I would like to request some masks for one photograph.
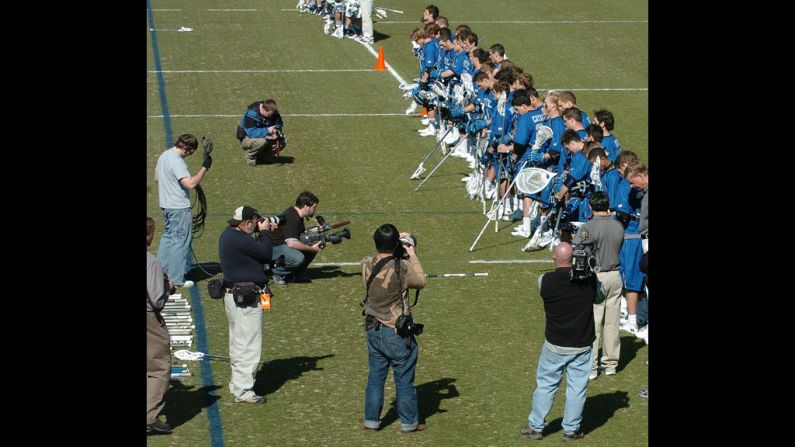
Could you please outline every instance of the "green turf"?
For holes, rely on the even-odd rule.
[[[171,117],[174,136],[187,132],[215,139],[214,165],[202,184],[210,207],[204,234],[192,243],[199,262],[218,262],[217,239],[235,208],[246,203],[269,215],[284,210],[303,189],[315,192],[321,200],[318,212],[330,222],[350,220],[353,238],[323,251],[315,262],[356,261],[373,253],[372,231],[386,221],[418,234],[418,255],[427,273],[487,271],[488,278],[430,278],[414,313],[427,329],[419,338],[420,354],[415,383],[419,391],[420,412],[430,426],[423,434],[399,435],[399,422],[389,406],[395,391],[390,374],[386,389],[385,428],[379,433],[365,433],[360,429],[367,367],[359,304],[363,289],[358,267],[309,267],[313,282],[276,288],[271,310],[265,315],[263,366],[257,386],[269,399],[264,406],[235,404],[228,391],[229,364],[218,360],[212,364],[225,445],[359,445],[404,442],[422,445],[523,445],[529,442],[517,436],[529,412],[539,349],[543,341],[544,316],[536,284],[538,275],[553,264],[469,264],[477,259],[549,259],[549,251],[521,253],[525,241],[510,236],[511,225],[501,222],[499,234],[490,226],[472,254],[467,251],[485,221],[479,202],[469,201],[459,179],[469,171],[463,161],[450,158],[418,192],[409,177],[434,142],[415,133],[420,126],[415,117],[299,117],[292,114],[343,113],[402,113],[408,104],[401,99],[396,80],[387,71],[345,73],[164,73],[165,90],[171,115],[234,115],[229,117]],[[279,9],[295,8],[295,0],[241,1],[229,6],[210,1],[152,0],[152,8],[183,9],[178,12],[154,12],[156,29],[194,28],[191,33],[157,32],[162,70],[371,69],[376,60],[360,43],[323,36],[321,19]],[[484,40],[481,47],[502,42],[511,60],[532,73],[538,89],[648,88],[647,23],[575,24],[481,24],[471,26]],[[619,373],[590,383],[583,424],[589,446],[632,446],[648,444],[648,401],[637,396],[647,385],[647,346],[624,335]],[[455,26],[467,20],[647,20],[647,1],[494,1],[460,0],[434,2]],[[284,117],[292,163],[247,167],[233,132],[248,103],[274,97]],[[648,91],[576,91],[579,106],[589,113],[604,106],[616,115],[616,134],[621,144],[647,160]],[[165,414],[176,427],[172,435],[147,438],[149,445],[210,445],[206,403],[198,364],[192,364],[195,376],[181,381],[191,389],[170,389]],[[152,171],[166,143],[156,74],[147,73],[147,213],[158,222],[152,252],[156,252],[163,225]],[[409,83],[417,74],[417,60],[411,55],[408,35],[417,24],[374,24],[388,61]],[[209,300],[203,280],[198,285],[204,309],[210,354],[227,355],[227,324],[221,301]],[[405,16],[391,13],[387,21],[418,21],[426,2],[390,0],[375,4],[405,11]],[[545,445],[560,445],[563,396],[560,392],[548,417]],[[207,8],[257,8],[257,12],[208,12]],[[154,70],[151,37],[148,32],[147,70]],[[186,159],[192,173],[201,165],[200,155]],[[429,170],[441,159],[435,154],[425,165]]]

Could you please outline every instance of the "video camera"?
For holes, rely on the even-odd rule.
[[[331,242],[333,244],[339,244],[343,238],[350,239],[351,235],[349,228],[345,228],[337,233],[328,234],[323,232],[304,232],[299,235],[299,240],[308,245],[313,245],[321,241],[320,247],[324,248],[327,242]]]
[[[593,248],[591,244],[586,245],[586,244],[579,243],[573,247],[572,258],[571,281],[581,281],[591,278],[594,274],[599,272],[600,270],[597,260],[593,252]]]
[[[313,245],[318,242],[321,242],[320,248],[325,248],[327,242],[331,242],[333,244],[337,244],[341,242],[342,238],[351,239],[350,229],[346,228],[336,233],[326,234],[325,232],[342,226],[350,224],[350,221],[345,221],[332,225],[328,224],[322,216],[318,215],[316,218],[318,225],[299,235],[299,240],[308,245]]]
[[[405,246],[412,245],[416,248],[417,242],[416,236],[414,234],[410,234],[408,238],[401,238],[398,245],[395,249],[393,257],[400,259],[409,259],[410,255],[406,252]]]

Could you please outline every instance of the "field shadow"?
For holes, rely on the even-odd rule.
[[[380,41],[389,39],[391,37],[390,35],[379,32],[380,31],[373,30],[373,35],[374,43]],[[375,20],[374,23],[376,23]]]
[[[630,334],[626,335],[622,334],[620,346],[620,353],[619,362],[617,367],[617,371],[621,371],[637,356],[637,352],[642,348],[646,346],[644,342]]]
[[[283,386],[288,381],[297,379],[309,371],[324,370],[316,365],[319,360],[335,356],[333,353],[321,356],[301,356],[284,359],[277,359],[264,363],[257,373],[255,379],[255,384],[253,388],[256,394],[264,396],[271,394]]]
[[[166,393],[163,413],[166,417],[168,424],[175,428],[191,420],[205,408],[210,406],[221,397],[213,393],[218,389],[222,387],[221,385],[210,385],[195,389],[193,385],[187,386],[176,380],[171,380],[169,388]]]
[[[339,266],[323,266],[321,267],[308,267],[305,272],[309,276],[313,279],[322,279],[338,277],[342,277],[361,276],[360,272],[349,273],[341,270]]]
[[[185,278],[196,282],[204,280],[214,276],[222,272],[221,266],[219,262],[207,262],[205,263],[193,264],[190,269],[185,275]]]
[[[590,396],[586,399],[580,431],[587,434],[606,424],[613,416],[618,409],[629,407],[628,393],[625,391],[613,391],[615,392],[601,394],[594,396]],[[562,418],[561,416],[548,424],[544,431],[544,437],[562,431]],[[565,390],[562,390],[563,395],[560,397],[565,397]]]
[[[291,156],[287,156],[281,155],[277,157],[272,155],[268,156],[260,157],[257,158],[257,166],[264,165],[279,165],[290,164],[294,163],[295,157]]]
[[[455,398],[461,395],[454,384],[457,379],[453,378],[444,378],[416,386],[418,403],[419,417],[419,422],[423,423],[431,416],[437,413],[443,413],[449,411],[440,408],[442,400]],[[382,428],[399,420],[396,407],[396,400],[393,399],[389,409],[382,420]]]

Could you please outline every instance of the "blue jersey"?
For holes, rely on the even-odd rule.
[[[602,184],[601,190],[605,192],[608,196],[610,209],[613,209],[623,202],[621,195],[621,181],[627,182],[617,171],[614,166],[610,166],[607,170],[600,172],[600,180]]]
[[[619,143],[615,136],[611,134],[612,135],[605,135],[602,141],[602,145],[606,153],[608,158],[611,162],[615,163],[617,157],[621,150],[620,144]]]
[[[422,46],[420,52],[420,76],[421,78],[427,69],[431,69],[432,70],[435,65],[438,58],[438,54],[439,48],[438,43],[433,38]]]
[[[454,66],[452,69],[454,72],[456,77],[459,78],[462,73],[465,72],[467,66],[471,66],[471,62],[469,59],[469,54],[465,51],[461,51],[463,52],[458,53],[456,57]]]

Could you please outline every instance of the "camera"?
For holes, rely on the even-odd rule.
[[[597,260],[593,252],[592,246],[580,243],[573,246],[572,258],[571,281],[581,281],[591,278],[594,274],[599,272],[600,270]]]
[[[349,228],[345,228],[338,232],[329,234],[321,232],[304,232],[299,235],[299,240],[303,243],[309,245],[313,245],[321,241],[320,247],[324,248],[327,242],[334,244],[339,244],[343,238],[350,239],[351,235]]]
[[[415,323],[412,316],[403,314],[399,316],[395,324],[396,332],[402,337],[408,337],[412,335],[418,336],[422,333],[424,329],[424,325],[419,323]]]
[[[411,234],[406,238],[401,238],[398,245],[395,249],[394,253],[394,257],[401,259],[409,259],[409,255],[404,247],[408,245],[413,245],[416,249],[417,241],[415,234]]]
[[[274,128],[273,135],[277,137],[277,139],[285,139],[285,136],[283,132],[283,128],[282,125],[277,124],[273,126]]]
[[[270,223],[268,224],[274,223],[278,226],[283,226],[286,224],[286,220],[285,216],[281,215],[277,216],[270,216],[260,217],[257,221],[261,223],[264,222]]]
[[[275,267],[284,267],[286,266],[285,257],[284,255],[280,255],[274,260],[272,260],[268,263],[264,264],[263,268],[267,273]]]

